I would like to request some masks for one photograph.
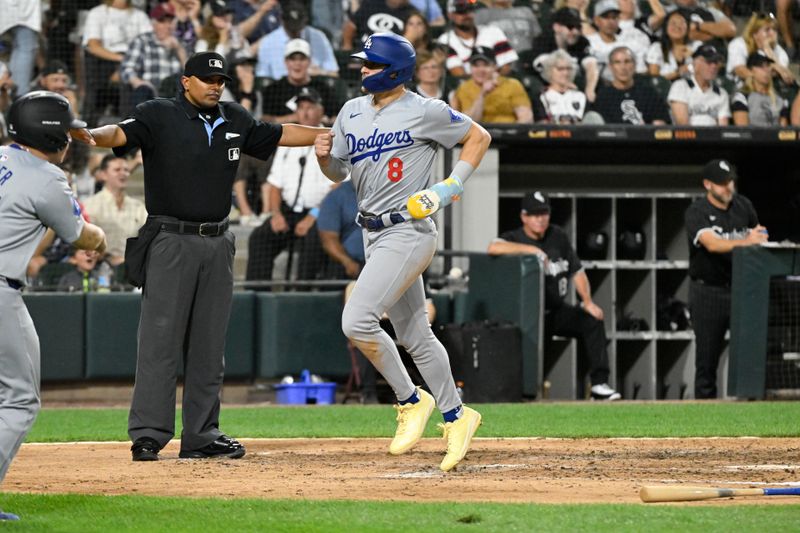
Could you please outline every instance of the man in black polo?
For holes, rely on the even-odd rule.
[[[278,146],[312,146],[316,135],[329,130],[290,124],[284,126],[256,121],[240,104],[218,101],[228,80],[225,58],[213,52],[196,53],[186,63],[181,81],[184,92],[172,99],[155,99],[138,105],[132,116],[117,124],[89,130],[72,130],[73,136],[91,144],[112,148],[119,154],[141,147],[144,163],[145,200],[151,227],[154,223],[157,232],[148,248],[138,342],[137,374],[129,420],[133,461],[158,460],[158,453],[174,435],[175,390],[178,367],[182,360],[184,369],[183,419],[180,458],[241,457],[245,452],[243,445],[219,431],[219,394],[222,382],[225,335],[231,308],[233,275],[234,235],[227,230],[233,182],[242,153],[266,160]]]
[[[536,254],[541,259],[545,275],[545,334],[579,338],[590,361],[591,396],[595,400],[619,400],[622,396],[608,385],[609,369],[603,311],[592,299],[590,283],[581,263],[564,230],[550,223],[550,206],[548,197],[539,190],[524,196],[520,217],[523,224],[520,228],[506,232],[490,243],[487,252],[492,255]],[[574,283],[575,289],[581,300],[581,307],[566,303],[570,281]]]
[[[735,192],[736,171],[734,166],[726,160],[711,160],[705,167],[703,174],[703,185],[707,194],[692,203],[685,212],[685,224],[689,241],[689,274],[691,278],[689,303],[696,343],[695,380],[695,399],[717,398],[717,367],[724,345],[724,336],[730,324],[732,258],[731,253],[734,247],[755,245],[768,241],[766,227],[759,225],[755,209],[747,198]]]

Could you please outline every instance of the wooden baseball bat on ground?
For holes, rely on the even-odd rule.
[[[640,491],[640,497],[642,501],[647,503],[660,502],[695,501],[711,499],[744,496],[764,496],[787,495],[800,496],[800,487],[782,488],[721,488],[678,486],[643,486]]]

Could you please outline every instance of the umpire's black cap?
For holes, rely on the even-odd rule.
[[[528,215],[536,215],[549,214],[551,211],[549,199],[547,195],[540,191],[534,191],[536,192],[529,193],[523,198],[522,205],[522,213]]]
[[[185,65],[183,75],[187,77],[194,76],[200,78],[215,76],[219,76],[229,81],[233,80],[227,73],[227,67],[225,59],[222,55],[212,52],[200,52],[192,55],[187,61]]]
[[[703,179],[707,179],[713,183],[720,185],[724,185],[737,178],[736,167],[725,159],[716,159],[707,163],[703,172]]]

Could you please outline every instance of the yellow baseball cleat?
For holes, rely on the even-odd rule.
[[[397,422],[398,424],[395,436],[389,448],[389,453],[395,455],[403,454],[409,450],[421,439],[428,421],[435,406],[435,401],[433,397],[418,386],[417,393],[420,399],[416,404],[394,405],[397,412]]]
[[[471,408],[464,406],[462,416],[454,422],[439,424],[439,427],[443,429],[444,437],[447,441],[447,453],[440,465],[441,470],[447,472],[456,466],[465,456],[468,450],[474,435],[482,421],[481,414]]]
[[[436,192],[429,189],[425,189],[414,194],[410,197],[407,203],[407,208],[412,217],[416,219],[426,218],[436,212],[440,207],[441,202],[439,196]]]

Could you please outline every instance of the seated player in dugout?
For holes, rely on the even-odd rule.
[[[535,254],[541,259],[545,274],[545,336],[559,335],[579,339],[589,359],[591,384],[591,398],[599,400],[618,400],[622,396],[608,384],[609,368],[603,310],[592,300],[590,283],[578,257],[564,230],[550,223],[551,206],[547,194],[537,191],[524,196],[520,217],[523,226],[506,232],[490,243],[487,252],[491,255],[506,255]],[[575,289],[581,301],[581,305],[573,305],[567,302],[570,280],[574,283]]]

